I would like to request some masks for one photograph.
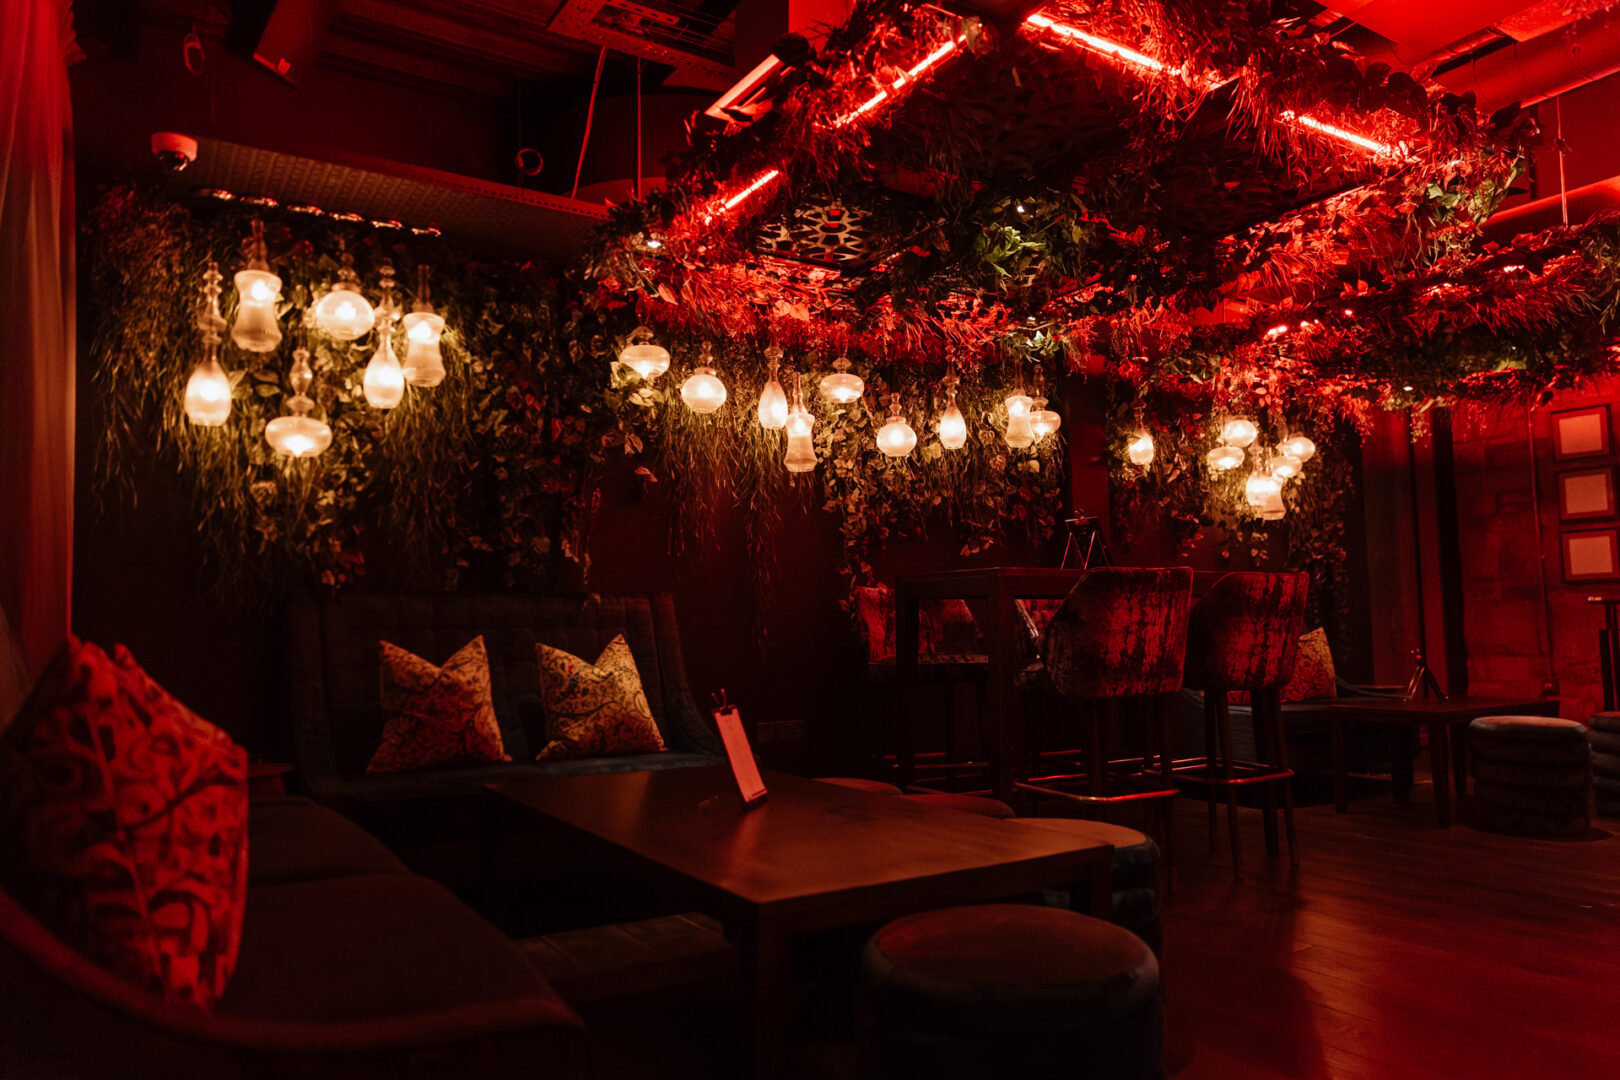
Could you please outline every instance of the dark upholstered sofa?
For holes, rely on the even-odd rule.
[[[412,874],[379,842],[340,815],[304,799],[284,797],[252,804],[249,817],[249,886],[239,963],[214,1014],[164,1000],[101,969],[53,936],[10,896],[0,892],[0,1075],[12,1080],[173,1080],[184,1077],[322,1080],[390,1080],[397,1077],[574,1078],[586,1075],[588,1051],[581,1022],[526,960],[523,950],[441,886]]]
[[[722,751],[718,738],[700,713],[688,688],[673,602],[667,594],[545,596],[439,594],[414,596],[348,596],[325,602],[309,600],[294,606],[289,618],[289,654],[296,761],[303,781],[319,801],[364,815],[367,806],[478,793],[489,780],[509,775],[627,772],[715,763]],[[380,739],[384,721],[379,704],[379,641],[386,640],[438,664],[479,634],[484,636],[490,664],[494,706],[511,763],[386,775],[367,775],[366,766]],[[664,753],[536,763],[533,756],[545,743],[545,720],[540,704],[535,644],[544,643],[592,660],[620,632],[627,637],[653,714],[668,748]]]

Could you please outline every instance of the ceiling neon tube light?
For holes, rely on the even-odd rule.
[[[1096,36],[1069,25],[1057,22],[1039,12],[1026,17],[1026,25],[1051,32],[1058,37],[1104,57],[1116,60],[1135,68],[1156,73],[1182,74],[1181,69],[1170,69],[1161,61],[1108,39]],[[1278,115],[1282,121],[1346,143],[1380,156],[1395,157],[1399,150],[1389,145],[1312,117],[1286,110]]]
[[[841,127],[853,122],[898,94],[900,90],[949,57],[965,39],[965,34],[940,45],[893,82],[889,87],[880,90],[852,111],[836,119],[833,126]]]
[[[726,200],[722,206],[722,211],[728,211],[732,209],[775,179],[780,175],[780,170],[773,168],[760,175],[746,187]]]

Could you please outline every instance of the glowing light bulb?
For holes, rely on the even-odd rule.
[[[264,270],[244,269],[233,276],[238,295],[238,305],[231,333],[232,340],[238,347],[250,352],[266,353],[275,351],[283,337],[276,317],[275,304],[279,298],[281,283],[277,276]]]
[[[1061,416],[1047,407],[1047,398],[1038,396],[1032,399],[1032,408],[1029,415],[1031,430],[1037,442],[1056,432],[1061,427]]]
[[[683,401],[694,412],[705,415],[714,413],[726,402],[728,394],[725,386],[711,367],[704,365],[698,367],[683,384],[680,391]],[[702,358],[713,359],[706,348]]]
[[[1256,509],[1263,508],[1275,496],[1279,495],[1282,483],[1274,476],[1257,470],[1247,480],[1245,486],[1245,497],[1248,504]]]
[[[1296,434],[1286,439],[1280,444],[1279,449],[1283,454],[1296,458],[1301,465],[1305,464],[1315,455],[1317,448],[1314,442],[1303,434]]]
[[[336,341],[351,341],[369,332],[375,324],[376,316],[371,304],[359,291],[359,280],[353,268],[353,255],[345,251],[337,282],[314,308],[314,317],[321,329]]]
[[[403,364],[404,378],[412,385],[427,388],[439,385],[446,375],[440,344],[444,323],[444,319],[432,311],[417,310],[405,316],[402,323],[407,341],[407,349]]]
[[[1286,507],[1279,487],[1278,491],[1271,494],[1259,508],[1259,516],[1266,521],[1275,521],[1283,519],[1286,514]]]
[[[200,426],[220,426],[226,423],[232,409],[230,380],[218,361],[217,345],[209,345],[203,359],[192,372],[185,387],[184,408],[189,421]]]
[[[787,446],[784,463],[789,472],[797,473],[812,471],[817,465],[812,436],[814,418],[801,403],[796,403],[788,415],[785,424],[787,439]]]
[[[876,434],[876,443],[880,451],[885,455],[892,458],[902,458],[908,456],[917,443],[916,433],[906,421],[901,410],[900,395],[896,393],[891,396],[891,410],[887,421]]]
[[[1128,443],[1126,452],[1128,458],[1133,464],[1145,468],[1153,462],[1155,455],[1155,446],[1151,434],[1144,429],[1139,429],[1132,437]]]
[[[397,406],[403,400],[405,385],[405,375],[394,351],[390,334],[385,332],[381,337],[381,342],[364,371],[362,386],[367,403],[373,407],[386,410]]]
[[[1227,420],[1223,426],[1220,440],[1231,447],[1245,448],[1252,444],[1258,436],[1258,430],[1253,422],[1245,418],[1240,417]]]
[[[639,326],[631,333],[629,341],[619,355],[619,361],[627,366],[645,381],[653,381],[670,367],[670,355],[666,349],[652,343],[653,333],[647,326]]]
[[[322,420],[307,415],[315,404],[306,394],[313,381],[313,373],[309,363],[309,351],[301,347],[295,351],[289,380],[295,394],[287,402],[288,414],[271,420],[266,426],[265,439],[279,453],[296,459],[317,456],[330,446],[332,435],[330,426]]]
[[[939,440],[944,449],[953,450],[962,448],[967,442],[967,426],[964,416],[953,400],[942,413],[938,425]]]
[[[1003,439],[1009,447],[1016,449],[1026,448],[1035,442],[1035,436],[1032,428],[1030,415],[1033,401],[1021,391],[1016,391],[1005,399],[1008,420]]]
[[[1244,450],[1238,447],[1229,445],[1223,445],[1213,448],[1206,456],[1206,461],[1210,468],[1216,471],[1223,472],[1229,471],[1242,465],[1246,457]]]
[[[1292,479],[1300,474],[1303,463],[1296,457],[1290,454],[1282,453],[1279,448],[1279,455],[1273,462],[1271,474],[1280,480]]]
[[[757,414],[761,427],[768,430],[781,430],[786,426],[789,414],[787,398],[781,383],[775,379],[771,379],[763,388],[757,407]]]
[[[819,386],[820,391],[825,398],[837,404],[847,405],[859,400],[864,394],[864,381],[850,371],[851,363],[847,357],[841,356],[834,362],[834,372],[821,380]]]

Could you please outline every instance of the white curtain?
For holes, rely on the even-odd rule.
[[[70,0],[0,0],[0,728],[11,718],[27,680],[40,674],[68,633],[70,617],[74,451],[75,280],[72,132],[67,66],[77,57]]]

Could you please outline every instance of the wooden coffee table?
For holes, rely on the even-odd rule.
[[[1453,731],[1480,717],[1511,715],[1557,715],[1559,701],[1544,699],[1508,699],[1452,695],[1445,703],[1431,698],[1356,698],[1323,707],[1331,725],[1335,806],[1339,813],[1347,812],[1347,773],[1343,732],[1349,724],[1424,725],[1428,730],[1437,824],[1444,829],[1452,824],[1452,808],[1448,771],[1455,773],[1458,799],[1465,793],[1467,773],[1467,730]],[[1397,798],[1403,800],[1410,787],[1410,760],[1400,753],[1395,761]]]
[[[752,1047],[746,1070],[758,1077],[775,1075],[790,1005],[787,949],[793,936],[814,931],[879,923],[920,910],[998,900],[1086,880],[1096,913],[1111,911],[1111,845],[1087,845],[1055,830],[1017,828],[998,820],[767,771],[768,801],[745,813],[725,766],[617,774],[509,779],[488,784],[490,790],[532,812],[533,823],[554,838],[576,845],[677,900],[720,919],[737,939]]]

